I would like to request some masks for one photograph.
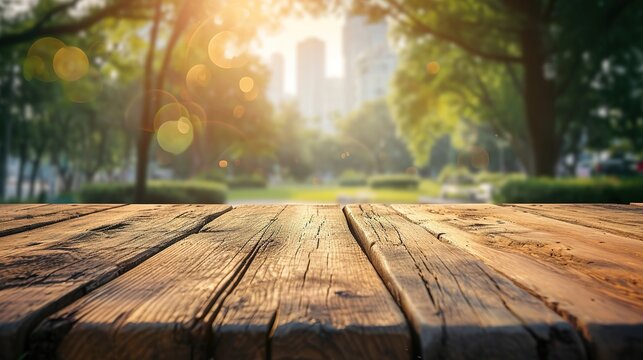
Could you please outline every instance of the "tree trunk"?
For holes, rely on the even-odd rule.
[[[29,182],[29,198],[33,198],[35,194],[35,184],[40,165],[42,156],[42,151],[37,151],[32,166]]]
[[[4,141],[1,149],[2,153],[0,156],[0,200],[4,199],[6,195],[7,173],[8,160],[10,151],[10,147],[12,126],[12,121],[11,116],[6,116],[4,120],[5,126]]]
[[[143,200],[145,192],[147,175],[147,165],[149,158],[149,149],[154,129],[154,125],[148,123],[152,113],[159,105],[157,97],[153,97],[147,96],[142,121],[144,131],[141,132],[138,145],[137,175],[135,199],[137,203]],[[171,56],[181,33],[187,24],[187,17],[189,14],[189,10],[188,2],[184,2],[167,45],[161,67],[159,71],[156,86],[161,91],[164,87],[164,83],[167,71],[171,60]],[[161,13],[160,12],[160,1],[157,1],[157,5],[152,32],[150,36],[150,47],[146,64],[146,85],[147,91],[151,90],[151,84],[153,71],[152,64]]]
[[[19,162],[18,175],[16,185],[16,196],[18,201],[20,201],[22,197],[22,185],[24,178],[24,169],[26,161],[27,153],[27,144],[24,142],[20,144],[19,151]]]
[[[153,64],[158,33],[159,24],[161,17],[161,0],[156,0],[154,17],[152,27],[150,31],[150,42],[145,64],[143,106],[140,123],[141,127],[137,147],[136,181],[134,198],[137,203],[142,202],[145,196],[149,155],[149,145],[153,134],[149,128],[151,108],[152,101],[150,92],[152,89]]]
[[[545,78],[545,54],[543,40],[543,33],[537,18],[538,11],[530,11],[526,16],[526,22],[520,38],[522,47],[525,85],[525,95],[524,93],[526,117],[530,138],[530,143],[532,150],[534,175],[543,176],[554,176],[556,166],[559,156],[559,143],[555,128],[555,102],[553,82]]]

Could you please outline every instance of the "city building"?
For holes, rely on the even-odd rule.
[[[297,44],[297,96],[300,112],[307,118],[319,121],[323,116],[323,111],[324,107],[323,103],[325,78],[325,46],[324,42],[316,38],[309,38]]]
[[[397,64],[397,59],[388,42],[388,27],[387,22],[369,23],[366,17],[360,16],[351,16],[346,19],[343,31],[343,43],[345,66],[345,112],[349,112],[358,108],[363,102],[377,99],[387,95],[390,81]]]

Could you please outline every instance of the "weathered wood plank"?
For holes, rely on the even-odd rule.
[[[235,289],[222,303],[220,309],[213,309],[214,321],[215,358],[261,358],[269,351],[271,359],[305,358],[309,359],[408,358],[412,356],[411,338],[404,317],[374,269],[351,234],[341,209],[337,206],[289,206],[277,219],[268,231],[266,248],[260,251]]]
[[[581,340],[576,334],[574,328],[539,300],[515,285],[470,254],[433,236],[420,226],[410,222],[391,208],[383,205],[349,205],[345,209],[348,219],[365,251],[391,291],[398,299],[419,337],[424,358],[522,358],[584,358],[584,351]]]
[[[132,205],[112,209],[25,232],[3,237],[0,243],[0,348],[1,358],[17,358],[24,347],[26,335],[39,321],[68,304],[85,293],[110,280],[173,243],[200,229],[203,225],[221,213],[229,210],[230,206],[185,206]]]
[[[627,205],[611,204],[513,204],[511,205],[506,205],[517,209],[523,211],[570,223],[584,226],[614,234],[639,240],[643,240],[643,207],[635,207]]]
[[[1,213],[0,218],[0,236],[4,236],[48,225],[90,214],[121,206],[121,205],[91,204],[93,205],[73,204],[66,204],[62,205],[54,204],[42,204],[12,208],[0,208]]]
[[[632,203],[629,205],[638,206],[643,206],[643,203]]]
[[[36,203],[30,204],[17,203],[13,204],[0,204],[0,221],[3,221],[11,219],[15,216],[13,212],[24,212],[25,210],[32,209],[43,206],[47,206],[49,204],[42,204]]]
[[[239,359],[249,358],[284,357],[324,358],[342,354],[350,358],[381,357],[409,357],[410,337],[402,314],[350,234],[339,208],[328,206],[242,206],[220,217],[195,234],[171,246],[121,277],[100,288],[51,317],[40,326],[34,335],[36,350],[46,352],[57,346],[59,357],[85,359],[112,358],[135,359],[162,358],[217,358],[226,354]]]
[[[395,205],[392,207],[411,221],[422,226],[435,236],[468,251],[534,294],[578,327],[584,336],[590,350],[590,356],[597,358],[643,358],[643,309],[641,284],[643,280],[642,242],[607,233],[602,233],[589,228],[526,213],[509,208],[490,205],[441,205],[427,206]]]

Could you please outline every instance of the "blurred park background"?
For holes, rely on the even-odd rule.
[[[425,0],[181,0],[0,0],[0,198],[2,202],[149,202],[153,203],[362,202],[642,202],[643,194],[643,2],[634,0]]]

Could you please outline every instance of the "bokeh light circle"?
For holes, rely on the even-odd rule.
[[[154,119],[154,129],[158,130],[166,122],[173,121],[177,121],[182,118],[190,119],[190,113],[188,109],[183,105],[177,102],[178,103],[170,103],[162,106],[156,113]]]
[[[53,59],[53,68],[56,75],[61,79],[67,81],[75,81],[84,77],[89,72],[89,61],[86,54],[80,48],[74,47],[63,47],[56,52]]]
[[[162,124],[157,131],[156,135],[159,146],[165,151],[174,155],[178,155],[186,151],[192,143],[194,136],[192,126],[188,118],[182,117],[175,121],[167,121]]]
[[[124,113],[124,123],[126,128],[130,131],[137,131],[142,130],[148,132],[154,132],[154,118],[158,109],[168,104],[179,103],[175,96],[165,91],[156,89],[145,92],[141,92],[134,96],[127,106]],[[143,107],[146,100],[149,100],[149,104],[151,108],[145,123],[141,123],[141,118],[143,111]],[[176,121],[179,117],[172,119]]]
[[[259,90],[258,87],[253,87],[253,88],[250,92],[244,93],[244,99],[249,102],[256,100],[259,94]]]
[[[427,71],[430,75],[437,75],[439,72],[441,67],[439,63],[435,61],[431,61],[433,62],[430,62],[426,65]]]
[[[239,86],[240,90],[244,93],[248,93],[252,91],[254,87],[254,80],[250,77],[246,76],[241,78],[239,82]]]
[[[236,105],[233,109],[233,116],[238,119],[242,118],[245,114],[246,111],[244,106],[240,105]]]
[[[54,57],[59,50],[65,47],[65,45],[61,40],[51,37],[46,37],[35,41],[29,49],[27,55],[23,70],[26,79],[37,79],[44,82],[53,82],[58,79],[54,71],[53,64]],[[41,60],[35,60],[35,58],[39,58]],[[33,64],[39,64],[36,66]]]
[[[190,68],[186,75],[186,85],[188,89],[191,93],[198,94],[210,85],[212,74],[210,70],[206,65],[202,64],[197,64]]]
[[[192,127],[190,122],[188,118],[184,117],[181,117],[178,121],[177,128],[179,132],[180,133],[184,135],[188,133],[191,129]]]
[[[246,54],[245,46],[236,34],[230,31],[224,31],[215,35],[210,41],[208,45],[208,54],[211,61],[216,65],[222,68],[227,69],[242,67],[246,64],[248,60]]]
[[[189,119],[191,123],[195,133],[200,133],[203,129],[208,119],[206,111],[198,103],[189,101],[180,103],[188,110],[189,114]]]
[[[220,168],[227,168],[228,166],[228,161],[226,160],[220,160],[218,164]]]

